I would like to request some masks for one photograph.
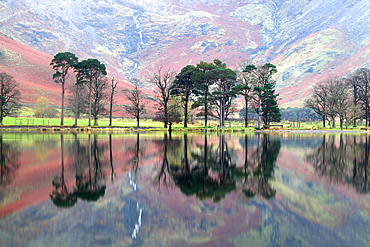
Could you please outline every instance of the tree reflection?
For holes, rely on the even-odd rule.
[[[77,200],[77,196],[73,193],[69,192],[65,181],[64,174],[64,140],[63,135],[62,133],[60,137],[61,139],[61,176],[59,177],[57,176],[53,179],[52,184],[54,186],[54,190],[50,196],[51,199],[56,206],[61,207],[71,207],[76,204]]]
[[[109,161],[110,159],[111,173],[111,181],[113,182],[115,175],[116,177],[113,164],[113,153],[112,140],[112,136],[113,135],[109,134],[109,149],[110,157]]]
[[[104,196],[106,187],[105,182],[105,175],[102,168],[105,163],[103,160],[104,156],[105,146],[103,145],[98,145],[97,136],[95,133],[94,138],[94,144],[91,143],[91,136],[89,133],[88,142],[89,147],[88,152],[88,170],[85,174],[78,176],[76,174],[76,183],[75,194],[80,198],[84,200],[91,201],[97,201],[100,197]],[[91,158],[93,154],[93,159]]]
[[[75,133],[75,139],[73,147],[71,151],[75,158],[74,164],[75,180],[75,185],[72,190],[69,190],[65,180],[64,171],[65,173],[64,164],[64,148],[63,133],[61,136],[61,176],[53,179],[52,183],[55,188],[50,196],[54,204],[59,207],[71,207],[77,202],[77,198],[89,201],[95,201],[104,196],[106,187],[105,182],[105,173],[103,168],[107,163],[104,158],[104,153],[106,149],[103,143],[98,143],[98,139],[97,135],[94,135],[94,142],[91,141],[91,134],[88,135],[88,141],[87,146],[83,144],[82,146]],[[113,167],[112,161],[110,166]],[[112,167],[112,172],[114,171]]]
[[[204,135],[204,143],[198,144],[191,152],[191,156],[188,158],[189,148],[189,142],[187,134],[184,134],[182,146],[180,142],[176,145],[176,149],[172,151],[170,155],[171,159],[168,158],[168,146],[174,147],[173,142],[170,146],[166,134],[163,143],[164,144],[163,151],[164,153],[161,166],[157,174],[156,179],[158,185],[164,184],[166,187],[171,183],[180,188],[181,192],[187,196],[196,195],[197,198],[202,199],[211,198],[215,203],[225,197],[225,195],[237,189],[237,182],[243,178],[243,184],[242,189],[245,195],[249,197],[259,194],[266,198],[274,197],[276,192],[270,185],[269,180],[273,177],[275,164],[280,148],[280,141],[270,141],[268,135],[263,136],[262,147],[260,144],[260,135],[257,148],[249,153],[247,144],[245,148],[245,163],[243,167],[237,167],[235,161],[237,154],[235,150],[229,147],[224,135],[220,133],[218,144],[210,144],[207,139],[207,134]],[[249,143],[246,136],[246,144]]]
[[[231,160],[227,146],[222,133],[219,138],[219,145],[212,145],[208,151],[207,136],[205,134],[204,155],[199,156],[199,153],[192,153],[193,159],[189,160],[188,153],[188,138],[186,133],[184,135],[183,155],[179,161],[175,159],[171,168],[172,176],[175,183],[185,195],[189,196],[194,195],[201,199],[211,198],[216,202],[220,200],[228,193],[236,189],[235,182],[232,175],[235,165],[231,163]]]
[[[155,182],[160,190],[161,184],[165,187],[170,187],[171,185],[171,178],[172,180],[170,164],[168,157],[168,151],[173,151],[173,149],[177,149],[180,145],[181,141],[178,139],[172,139],[170,134],[170,138],[169,139],[166,132],[164,136],[163,140],[155,141],[156,144],[159,149],[159,153],[163,153],[160,169],[155,178]]]
[[[257,134],[258,141],[256,149],[248,153],[248,137],[249,136],[245,135],[245,158],[244,167],[237,169],[236,176],[243,179],[242,190],[245,196],[250,198],[256,195],[260,195],[267,199],[273,198],[276,194],[276,190],[272,188],[269,182],[274,176],[274,170],[276,166],[276,161],[280,151],[281,144],[279,140],[271,140],[269,135],[265,134],[262,137],[262,145],[260,140],[261,136],[260,134]]]
[[[307,160],[312,163],[318,175],[328,178],[332,182],[342,184],[347,184],[354,188],[357,192],[365,194],[365,193],[369,193],[370,187],[368,178],[370,165],[369,163],[370,147],[370,136],[360,136],[362,137],[345,135],[341,134],[338,141],[338,136],[332,135],[328,136],[324,134],[321,145],[315,148],[313,152],[306,157]]]
[[[13,145],[9,143],[7,143],[3,140],[3,136],[4,135],[0,134],[0,186],[6,186],[12,183],[16,175],[16,171],[20,168],[20,163],[19,159],[20,153],[17,148]]]
[[[140,162],[140,157],[144,156],[143,155],[143,149],[140,144],[140,134],[138,131],[136,134],[136,140],[134,144],[134,145],[127,147],[126,151],[127,155],[128,155],[133,157],[128,161],[128,164],[132,164],[133,171],[136,177]]]

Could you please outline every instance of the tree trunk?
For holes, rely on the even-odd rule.
[[[139,123],[140,119],[139,112],[136,117],[137,121],[137,128],[139,128]]]
[[[79,87],[78,85],[74,85],[76,86],[77,98],[77,100],[75,108],[75,127],[77,127],[77,121],[79,113]]]
[[[220,99],[220,114],[219,127],[221,130],[224,126],[224,100],[222,96]]]
[[[207,99],[208,93],[208,87],[205,94],[205,126],[207,129],[207,123],[208,109],[208,103]]]
[[[324,114],[322,118],[323,120],[323,126],[325,129],[326,125],[326,114]]]
[[[117,85],[117,84],[118,83],[114,84],[114,79],[113,77],[112,82],[111,94],[110,99],[110,109],[109,114],[110,112],[109,124],[110,128],[112,125],[112,118],[113,108],[113,104],[114,92]]]
[[[261,102],[258,102],[258,129],[261,129],[261,122],[262,118],[261,113],[262,111]]]
[[[245,110],[246,108],[245,115],[246,113],[245,118],[245,126],[247,129],[248,125],[248,100],[245,96]]]
[[[185,96],[185,101],[184,116],[184,127],[187,127],[188,115],[188,107],[189,93],[187,92]]]
[[[61,126],[65,125],[64,124],[64,98],[65,90],[64,85],[65,87],[64,81],[62,81],[62,101],[61,116]],[[63,80],[65,80],[64,78]]]
[[[92,79],[90,79],[89,92],[89,117],[88,126],[91,126],[91,91],[92,83]]]
[[[113,97],[114,91],[113,89],[111,95],[110,100],[110,104],[109,119],[109,125],[111,128],[112,124],[112,119],[113,103]]]
[[[164,118],[165,116],[164,128],[167,128],[167,119],[168,113],[167,106],[167,102],[165,102],[164,105]]]
[[[332,125],[334,129],[336,127],[335,122],[335,117],[333,116],[332,118],[333,124]]]

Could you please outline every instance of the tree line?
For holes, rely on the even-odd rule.
[[[257,66],[248,61],[242,62],[236,70],[229,69],[220,59],[216,59],[209,63],[202,61],[195,65],[186,65],[179,73],[159,67],[155,72],[151,72],[151,81],[155,87],[156,97],[155,101],[159,104],[158,111],[154,120],[163,122],[165,127],[171,128],[173,123],[184,122],[184,127],[187,127],[190,108],[204,118],[206,127],[210,116],[219,119],[219,128],[225,127],[225,120],[233,114],[237,112],[235,99],[242,96],[245,107],[254,109],[258,117],[258,128],[261,128],[261,122],[267,128],[271,122],[280,122],[281,116],[276,99],[275,86],[276,82],[271,78],[277,71],[275,65],[268,63],[262,66]],[[64,125],[65,104],[75,117],[75,126],[77,126],[77,121],[81,114],[88,114],[88,125],[91,126],[91,119],[94,118],[94,125],[98,125],[98,116],[107,112],[107,103],[109,103],[110,127],[112,123],[112,117],[114,96],[118,82],[113,78],[109,83],[105,65],[96,59],[88,59],[79,61],[75,54],[68,52],[63,52],[55,55],[50,64],[55,72],[52,76],[54,82],[61,86],[61,125]],[[1,91],[0,122],[4,117],[15,113],[19,108],[20,93],[17,88],[18,84],[12,77],[2,73],[0,77]],[[143,92],[140,88],[140,82],[137,78],[130,81],[135,88],[122,90],[125,96],[131,104],[124,106],[126,112],[135,117],[139,128],[140,119],[146,112],[146,105]],[[55,113],[55,109],[49,109],[39,108],[36,115],[42,117],[50,113]],[[75,82],[67,87],[66,81],[72,74],[75,78]],[[47,101],[45,98],[39,98],[39,104],[45,105]],[[12,95],[4,93],[6,83]],[[65,99],[66,89],[70,92],[67,103]],[[248,126],[248,117],[245,117],[245,126]]]
[[[344,77],[334,78],[330,78],[317,84],[313,89],[313,94],[305,102],[305,106],[313,109],[323,122],[323,127],[325,127],[327,120],[330,126],[335,127],[335,120],[339,117],[340,127],[343,130],[344,124],[356,127],[358,120],[365,120],[366,126],[370,126],[370,69],[366,68],[358,68],[355,72],[351,73]]]
[[[206,128],[209,116],[219,118],[219,128],[225,127],[225,120],[232,114],[237,112],[234,100],[239,96],[243,97],[245,106],[249,106],[256,110],[258,117],[258,128],[261,128],[261,121],[267,128],[271,122],[278,122],[282,119],[277,102],[275,90],[276,83],[271,76],[277,72],[276,66],[267,62],[264,66],[256,66],[247,61],[243,63],[235,70],[230,70],[219,58],[209,63],[202,61],[195,65],[187,65],[177,74],[173,71],[169,70],[165,70],[161,67],[151,74],[152,76],[151,81],[156,87],[156,95],[160,106],[155,120],[163,122],[165,129],[168,125],[170,129],[172,124],[181,121],[181,112],[180,107],[183,111],[184,121],[184,127],[187,127],[189,107],[197,112],[197,116],[204,117]],[[248,119],[246,116],[245,121],[245,126],[248,127]]]

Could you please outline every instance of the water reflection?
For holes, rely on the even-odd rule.
[[[77,196],[74,192],[70,193],[67,187],[64,174],[64,141],[63,134],[60,135],[61,143],[61,177],[57,176],[53,179],[52,184],[54,186],[54,190],[50,196],[50,197],[54,204],[55,205],[59,207],[71,207],[76,204],[77,200]]]
[[[340,135],[323,135],[321,144],[315,148],[313,152],[306,157],[307,160],[312,163],[316,171],[320,176],[328,178],[332,183],[346,184],[354,188],[357,192],[365,194],[369,193],[370,187],[368,176],[369,176],[370,166],[370,161],[369,157],[370,153],[370,136],[351,136],[342,134]]]
[[[246,197],[250,198],[256,195],[260,195],[265,198],[271,198],[275,196],[276,192],[271,186],[269,182],[274,176],[274,170],[276,166],[276,162],[281,146],[279,140],[270,140],[270,135],[263,135],[261,141],[261,134],[257,135],[257,146],[248,150],[248,135],[245,135],[244,143],[245,159],[243,166],[237,166],[236,158],[238,157],[237,151],[232,147],[228,143],[225,139],[225,135],[221,134],[218,138],[218,143],[209,142],[207,133],[204,136],[204,142],[195,144],[195,148],[190,145],[188,135],[184,134],[182,144],[180,139],[168,139],[166,134],[161,144],[163,155],[162,161],[155,178],[155,182],[160,190],[161,186],[169,187],[173,184],[180,189],[182,193],[188,196],[194,195],[201,200],[206,199],[213,199],[214,202],[218,202],[230,192],[237,190],[237,183],[242,183],[241,189]],[[189,158],[189,146],[192,147]]]
[[[12,183],[15,178],[17,170],[19,169],[20,165],[19,157],[20,153],[16,146],[16,145],[9,143],[4,142],[2,133],[1,135],[0,133],[0,186],[6,186]]]
[[[71,153],[75,159],[74,163],[75,169],[75,184],[72,189],[68,189],[65,179],[64,172],[65,172],[64,165],[64,141],[63,134],[61,134],[61,175],[54,178],[52,182],[54,189],[50,197],[54,204],[59,207],[71,207],[75,205],[77,201],[77,198],[88,201],[96,201],[105,194],[106,186],[106,176],[104,168],[108,163],[105,159],[104,153],[106,150],[104,143],[98,143],[98,137],[95,133],[93,137],[93,144],[91,140],[91,134],[88,135],[88,142],[87,146],[81,145],[76,134],[75,137],[74,148],[71,148]],[[114,170],[112,161],[110,163],[112,170],[111,178],[113,179]],[[110,150],[112,147],[110,144]]]
[[[262,137],[262,145],[260,141],[261,135],[258,135],[258,143],[256,149],[248,150],[248,135],[245,136],[245,156],[244,167],[238,168],[236,170],[236,176],[243,179],[243,183],[242,190],[246,197],[253,197],[256,195],[260,195],[267,199],[273,198],[276,194],[276,190],[272,188],[270,182],[274,177],[274,171],[276,167],[276,163],[280,150],[281,145],[280,140],[271,140],[270,136],[265,133]]]
[[[370,209],[369,196],[355,192],[367,193],[369,185],[367,181],[370,138],[362,135],[322,135],[282,133],[277,134],[225,133],[221,136],[211,133],[199,135],[192,133],[141,133],[135,133],[90,135],[23,133],[0,135],[0,148],[2,159],[22,166],[13,170],[13,175],[0,186],[0,245],[11,246],[45,245],[52,246],[81,246],[88,245],[111,246],[289,246],[368,246],[370,233]],[[89,203],[78,193],[95,194],[99,187],[104,189],[97,202]],[[21,156],[16,161],[9,150]],[[45,157],[38,156],[42,149]],[[70,208],[62,210],[56,206]]]
[[[138,190],[136,180],[137,179],[137,175],[139,168],[140,159],[143,155],[143,148],[141,148],[140,143],[140,135],[138,132],[136,135],[136,141],[134,145],[130,147],[127,148],[126,154],[134,156],[127,163],[132,165],[132,169],[129,173],[130,186],[132,187],[134,193]],[[133,239],[136,239],[139,233],[142,223],[142,218],[143,210],[138,200],[136,200],[136,203],[132,201],[129,205],[128,210],[132,216],[136,219],[133,224],[128,223],[128,224],[132,230],[132,235],[131,235]]]

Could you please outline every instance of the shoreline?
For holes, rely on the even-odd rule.
[[[105,126],[89,126],[91,127],[83,126],[79,127],[65,126],[15,126],[0,126],[0,132],[43,132],[60,133],[79,132],[83,133],[88,132],[105,132],[109,131],[116,132],[143,131],[151,131],[168,132],[168,129],[161,128],[155,127],[123,127],[111,126],[113,127]],[[262,129],[260,130],[248,128],[235,128],[237,129],[229,128],[220,129],[214,128],[192,127],[183,128],[181,127],[179,128],[172,129],[172,132],[182,132],[186,131],[193,132],[219,132],[217,133],[226,132],[244,132],[267,133],[271,132],[274,133],[287,133],[291,132],[300,133],[368,133],[370,129],[365,129],[355,130],[345,129],[341,130],[335,129],[292,129],[280,128]]]

